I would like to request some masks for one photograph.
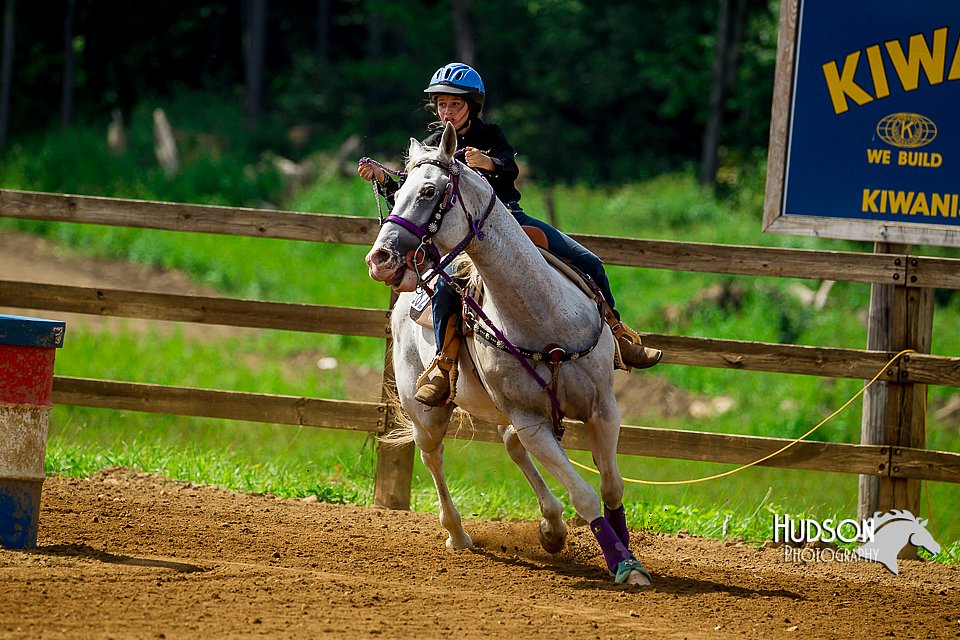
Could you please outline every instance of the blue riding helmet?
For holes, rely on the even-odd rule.
[[[431,98],[438,94],[445,94],[464,95],[466,99],[475,103],[480,111],[483,107],[485,92],[484,84],[478,72],[468,65],[461,63],[450,63],[438,69],[433,75],[428,86],[423,92],[431,94]]]

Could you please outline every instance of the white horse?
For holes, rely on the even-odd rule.
[[[483,223],[482,238],[474,237],[464,248],[484,283],[483,311],[511,344],[537,351],[557,342],[568,353],[591,351],[559,367],[555,396],[564,415],[586,424],[594,463],[599,471],[603,508],[595,490],[575,471],[552,428],[550,396],[526,369],[531,366],[546,380],[552,379],[547,364],[531,359],[525,366],[517,357],[473,333],[464,340],[466,349],[461,349],[455,391],[456,404],[476,418],[498,425],[505,447],[536,493],[543,517],[539,528],[542,547],[553,554],[563,548],[567,533],[560,501],[552,494],[530,457],[536,458],[565,488],[578,515],[589,523],[602,549],[607,566],[617,582],[650,585],[649,574],[628,550],[629,537],[622,509],[624,484],[616,458],[621,414],[613,393],[614,337],[598,312],[597,303],[549,265],[483,177],[455,159],[456,132],[448,123],[438,149],[426,148],[412,138],[408,153],[408,176],[396,195],[395,204],[366,259],[371,277],[402,291],[392,316],[396,381],[400,404],[413,421],[412,438],[420,448],[422,461],[432,474],[438,492],[441,524],[450,533],[445,545],[451,549],[473,547],[450,496],[443,469],[443,441],[454,406],[430,408],[414,400],[418,377],[432,361],[437,351],[433,333],[413,322],[408,311],[418,281],[424,242],[445,254],[462,242]]]

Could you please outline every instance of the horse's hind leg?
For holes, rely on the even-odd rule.
[[[540,474],[528,452],[521,442],[515,429],[511,426],[498,426],[500,435],[511,458],[521,470],[537,496],[543,518],[540,523],[538,531],[540,542],[543,549],[550,553],[558,553],[564,546],[567,534],[567,528],[562,518],[563,505],[550,490]]]
[[[612,396],[587,422],[588,438],[595,463],[600,474],[600,493],[604,508],[604,520],[622,544],[629,554],[629,532],[627,528],[622,500],[624,491],[624,481],[618,465],[617,450],[620,427],[620,411]],[[629,563],[624,569],[623,582],[640,585],[651,585],[650,575],[631,554]]]

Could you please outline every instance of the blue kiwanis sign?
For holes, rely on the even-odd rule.
[[[899,0],[858,0],[839,3],[831,0],[784,0],[773,115],[764,224],[767,231],[852,239],[960,246],[960,1],[916,0],[907,4]]]

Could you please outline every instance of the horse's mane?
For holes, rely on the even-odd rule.
[[[451,264],[453,275],[457,278],[466,281],[470,288],[477,289],[481,282],[480,276],[476,269],[474,264],[470,257],[465,254],[461,254],[455,258]]]

